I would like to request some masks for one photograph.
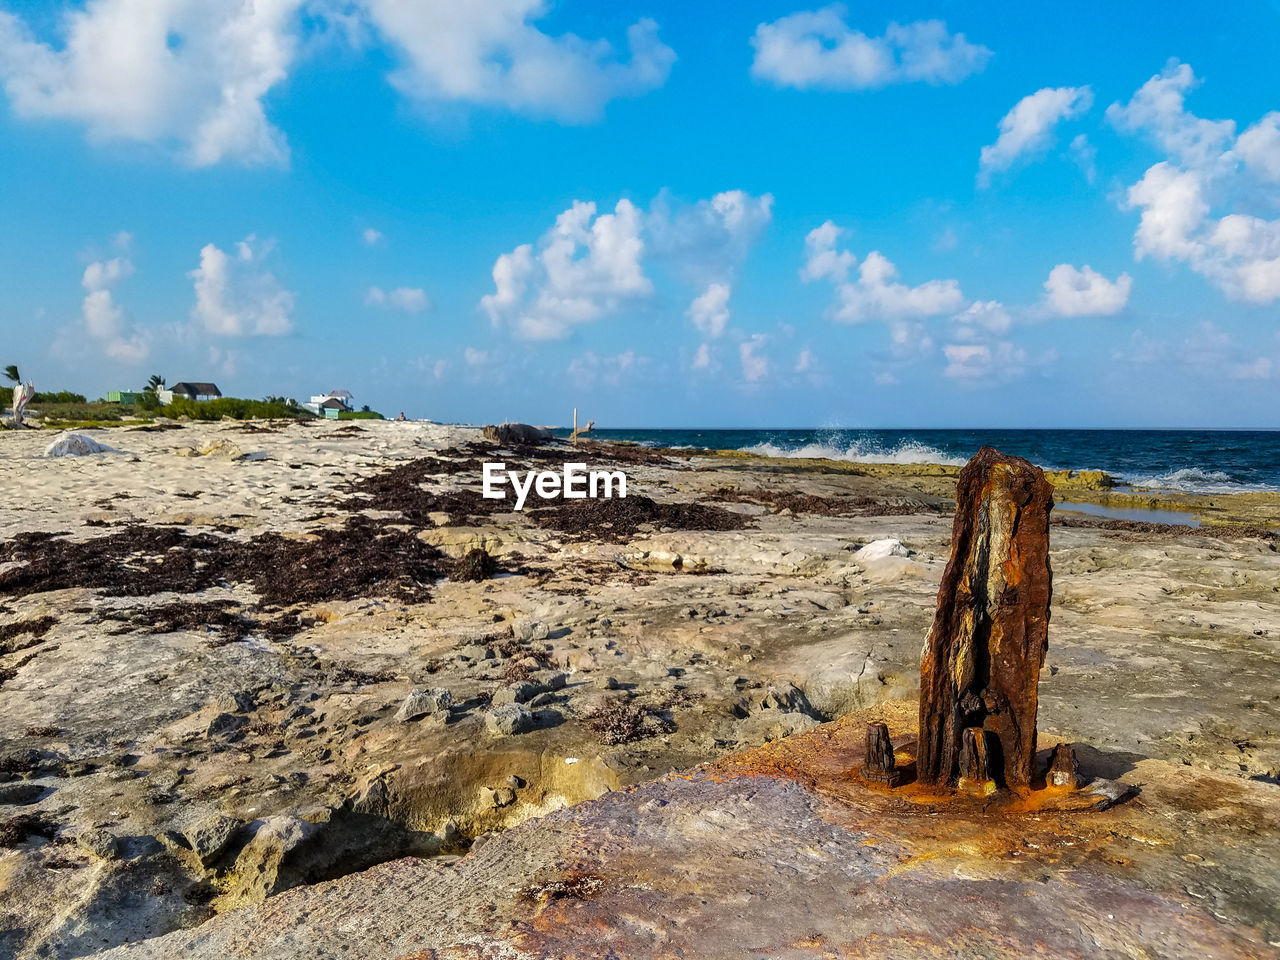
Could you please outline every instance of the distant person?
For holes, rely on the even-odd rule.
[[[395,419],[398,422],[403,422],[407,419],[405,414],[402,410]]]

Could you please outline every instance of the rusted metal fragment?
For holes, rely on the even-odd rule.
[[[1038,675],[1046,654],[1051,590],[1048,531],[1053,489],[1039,469],[1026,460],[983,447],[959,474],[950,558],[940,585],[935,619],[922,654],[918,765],[917,776],[922,783],[939,786],[958,782],[965,729],[978,726],[991,732],[989,767],[993,778],[1001,787],[1028,788],[1034,776]]]
[[[981,797],[990,795],[998,789],[991,773],[987,731],[980,727],[970,727],[963,731],[959,765],[958,788],[961,792]]]
[[[865,755],[862,773],[864,779],[894,787],[901,782],[902,772],[897,770],[893,746],[887,725],[881,722],[867,723]]]
[[[1077,789],[1080,785],[1080,780],[1077,760],[1073,746],[1066,742],[1060,742],[1054,749],[1047,778],[1048,782],[1051,786]]]

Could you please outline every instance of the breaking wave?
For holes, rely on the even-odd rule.
[[[1146,487],[1175,492],[1194,493],[1236,493],[1254,491],[1270,491],[1278,488],[1265,484],[1249,484],[1240,482],[1224,471],[1203,469],[1198,467],[1188,467],[1157,475],[1129,478],[1126,482],[1133,486]]]
[[[782,458],[825,459],[864,463],[905,464],[939,464],[962,466],[967,462],[966,458],[952,456],[934,447],[914,441],[904,441],[888,448],[873,442],[856,440],[847,445],[814,442],[792,447],[782,446],[773,442],[763,442],[741,448],[746,452],[765,456]]]

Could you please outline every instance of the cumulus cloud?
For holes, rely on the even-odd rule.
[[[942,348],[947,362],[943,372],[945,377],[968,382],[992,382],[1012,380],[1022,376],[1026,371],[1027,356],[1025,350],[1007,341],[1001,341],[993,345],[981,344],[948,344]]]
[[[400,287],[389,290],[385,290],[378,286],[371,286],[366,295],[365,302],[370,305],[400,310],[409,313],[418,313],[428,308],[429,302],[424,290],[420,288]]]
[[[641,213],[629,200],[619,200],[612,213],[598,214],[595,203],[577,201],[557,218],[555,225],[535,245],[525,244],[498,258],[492,272],[496,291],[482,298],[481,305],[495,324],[510,322],[520,337],[536,340],[564,338],[576,325],[591,322],[615,310],[620,304],[652,292],[652,283],[644,272],[641,261],[644,248]]]
[[[60,18],[59,46],[39,41],[21,19],[0,9],[0,78],[16,115],[29,118],[54,118],[83,123],[92,139],[148,142],[174,146],[189,165],[207,166],[227,159],[247,163],[286,164],[289,151],[284,137],[266,118],[262,99],[285,77],[297,49],[297,13],[302,0],[259,0],[253,3],[229,3],[224,0],[91,0],[81,9],[69,10]]]
[[[363,230],[361,235],[364,243],[369,246],[375,246],[382,240],[384,236],[381,231],[370,227]]]
[[[951,34],[942,20],[918,21],[906,24],[890,23],[883,35],[872,37],[848,25],[845,6],[837,4],[814,11],[795,12],[770,23],[759,23],[751,42],[755,52],[750,72],[754,78],[781,86],[809,89],[862,90],[909,82],[952,85],[983,69],[992,54],[988,48],[970,43],[962,33]]]
[[[1021,158],[1037,153],[1049,145],[1054,127],[1059,123],[1079,116],[1092,107],[1093,97],[1092,90],[1087,86],[1077,87],[1044,88],[1021,99],[999,122],[999,136],[995,142],[981,149],[979,165],[979,183],[986,186],[994,172],[1007,170]]]
[[[196,301],[191,314],[196,324],[208,333],[226,337],[284,335],[292,330],[293,293],[283,288],[271,273],[262,268],[261,263],[273,248],[251,236],[235,245],[232,255],[211,243],[201,249],[199,267],[188,274],[193,279]]]
[[[997,301],[974,301],[964,310],[951,317],[956,326],[954,333],[959,339],[972,340],[986,334],[1004,334],[1012,327],[1012,318],[1003,304]]]
[[[879,320],[891,323],[934,316],[959,309],[965,300],[956,280],[931,280],[917,286],[909,286],[898,281],[898,268],[877,250],[867,254],[860,266],[852,252],[835,248],[842,230],[829,220],[806,236],[806,262],[800,273],[803,280],[827,279],[834,287],[837,299],[830,315],[838,322],[851,324]],[[855,265],[858,271],[856,279],[852,276]]]
[[[1127,272],[1120,274],[1115,281],[1110,281],[1087,265],[1080,269],[1068,264],[1059,264],[1053,268],[1044,284],[1046,304],[1052,312],[1060,316],[1109,316],[1123,310],[1128,301],[1133,281]]]
[[[716,339],[722,335],[730,318],[728,303],[731,288],[725,283],[711,283],[707,289],[692,302],[688,310],[688,316],[698,330],[708,339]]]
[[[1243,344],[1211,321],[1203,321],[1182,338],[1171,337],[1163,333],[1153,336],[1140,329],[1134,331],[1127,342],[1113,350],[1111,359],[1127,366],[1138,367],[1157,367],[1167,375],[1169,369],[1177,369],[1181,376],[1215,382],[1224,380],[1247,381],[1270,379],[1280,367],[1280,339],[1269,345]]]
[[[692,364],[693,369],[706,369],[710,367],[712,362],[709,345],[703,342],[698,348],[693,359]]]
[[[136,364],[148,357],[150,347],[148,337],[128,323],[123,310],[115,301],[112,290],[116,283],[134,272],[133,264],[126,255],[91,262],[83,273],[82,284],[86,292],[82,305],[81,316],[86,334],[101,346],[109,357],[123,363]],[[128,244],[125,237],[120,243]]]
[[[675,52],[658,38],[658,25],[650,19],[637,20],[627,31],[627,58],[620,57],[608,41],[584,39],[573,34],[551,35],[540,30],[532,23],[547,13],[545,0],[498,0],[482,3],[459,3],[454,0],[361,0],[369,20],[378,33],[400,52],[404,63],[391,75],[391,82],[408,97],[430,102],[465,102],[576,122],[595,120],[612,99],[639,95],[663,85],[675,60]]]
[[[1185,263],[1233,299],[1264,305],[1280,299],[1280,219],[1268,219],[1253,210],[1270,209],[1276,198],[1269,187],[1280,179],[1280,116],[1271,112],[1236,137],[1234,120],[1207,120],[1190,113],[1185,106],[1186,95],[1199,84],[1189,65],[1170,60],[1163,71],[1146,82],[1126,105],[1114,104],[1107,110],[1108,119],[1121,131],[1148,135],[1168,156],[1150,167],[1125,195],[1126,206],[1141,212],[1134,239],[1135,257]]]
[[[763,334],[754,334],[739,344],[739,355],[743,379],[749,384],[757,383],[767,376],[769,367],[767,358],[755,352],[767,342],[767,337]]]
[[[754,196],[740,189],[732,189],[693,203],[677,204],[664,192],[652,202],[645,224],[654,254],[672,265],[688,281],[701,287],[713,282],[727,282],[771,222],[774,199],[770,193]]]

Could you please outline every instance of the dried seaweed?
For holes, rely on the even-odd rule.
[[[749,517],[723,508],[696,503],[659,503],[644,495],[634,495],[623,498],[591,499],[560,502],[549,507],[528,512],[535,524],[545,529],[552,529],[578,540],[600,540],[617,543],[626,542],[644,527],[662,530],[733,531],[753,526]]]

